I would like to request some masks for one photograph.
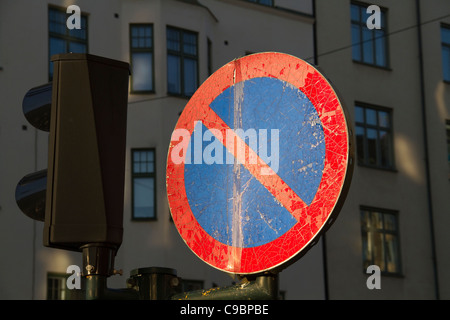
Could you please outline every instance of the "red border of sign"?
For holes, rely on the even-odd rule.
[[[246,56],[231,62],[221,68],[205,81],[188,102],[177,123],[175,129],[186,129],[192,134],[195,121],[202,121],[208,128],[208,123],[217,120],[214,113],[209,106],[222,92],[237,82],[259,77],[272,77],[288,82],[303,92],[310,100],[316,109],[323,126],[326,147],[323,175],[315,197],[310,206],[291,201],[289,212],[297,211],[298,222],[282,236],[264,245],[248,248],[239,248],[226,245],[212,238],[199,224],[193,214],[189,205],[184,184],[184,163],[178,164],[172,163],[170,155],[172,150],[177,143],[171,142],[168,153],[166,179],[168,200],[173,220],[181,236],[190,249],[205,262],[216,268],[226,272],[238,274],[255,274],[283,267],[297,260],[292,258],[302,256],[311,246],[317,236],[331,225],[334,220],[330,217],[337,215],[347,192],[353,168],[353,146],[344,108],[330,84],[318,70],[306,62],[293,56],[281,53],[269,52]],[[282,194],[286,199],[291,196]]]

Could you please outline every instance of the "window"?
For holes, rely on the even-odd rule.
[[[358,103],[355,107],[355,118],[356,140],[357,154],[358,164],[377,168],[388,169],[394,169],[392,127],[392,118],[390,109],[365,105]]]
[[[171,27],[167,27],[167,63],[168,85],[168,93],[170,94],[188,97],[192,96],[198,86],[198,58],[197,37],[197,33]]]
[[[273,0],[244,0],[244,1],[256,3],[267,6],[273,6],[274,4],[273,5]]]
[[[449,81],[450,83],[450,27],[448,26],[441,26],[441,33],[442,55],[442,63],[443,77],[444,81]]]
[[[371,14],[366,13],[368,5],[364,5],[352,3],[351,6],[351,24],[352,46],[352,57],[354,61],[360,62],[371,65],[382,67],[388,67],[386,28],[386,11],[381,8],[380,15],[381,29],[369,29],[367,26],[367,21]]]
[[[155,149],[132,149],[132,220],[152,220],[156,219],[156,196],[155,167]]]
[[[390,210],[361,207],[361,212],[362,248],[364,273],[369,265],[377,265],[380,269],[382,273],[389,274],[401,274],[399,235],[398,220],[398,216],[397,212]]]
[[[88,33],[87,15],[81,13],[80,21],[81,29],[68,29],[66,25],[67,18],[71,15],[66,13],[65,9],[62,9],[54,7],[49,7],[48,11],[49,31],[49,60],[54,54],[69,53],[87,53],[88,47],[87,37]],[[49,66],[49,79],[52,80],[53,74],[53,65],[50,61]]]
[[[153,36],[153,26],[150,24],[130,24],[130,53],[131,75],[131,93],[149,93],[154,92],[154,81]]]

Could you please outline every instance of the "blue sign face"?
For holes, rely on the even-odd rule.
[[[325,143],[323,127],[316,110],[306,95],[289,83],[272,77],[259,77],[237,83],[224,91],[210,104],[210,108],[271,167],[276,174],[309,206],[313,200],[321,182],[325,158]],[[225,147],[201,122],[197,122],[189,144],[184,170],[186,195],[193,214],[202,228],[212,237],[223,244],[236,247],[249,248],[266,244],[280,237],[298,222],[286,208],[241,164],[235,164],[235,160]]]

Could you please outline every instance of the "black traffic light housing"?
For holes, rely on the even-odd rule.
[[[60,54],[52,57],[54,72],[52,85],[41,86],[30,90],[24,100],[24,110],[26,118],[39,129],[49,131],[48,170],[28,175],[19,182],[16,191],[16,199],[20,208],[29,216],[37,220],[44,220],[44,237],[43,241],[45,246],[81,252],[83,246],[94,244],[118,249],[122,242],[123,225],[124,178],[125,164],[127,109],[129,67],[127,63],[87,54]],[[43,183],[46,179],[46,190],[43,190]],[[51,100],[49,104],[49,91],[51,91]]]

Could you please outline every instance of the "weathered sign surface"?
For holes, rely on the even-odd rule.
[[[191,98],[181,115],[172,136],[167,162],[167,190],[170,209],[175,225],[186,244],[197,256],[210,265],[226,272],[240,274],[253,274],[285,267],[308,250],[320,234],[328,228],[338,213],[346,194],[352,173],[352,153],[351,133],[342,104],[328,81],[316,68],[302,60],[287,54],[270,52],[246,56],[228,63],[208,78]]]

